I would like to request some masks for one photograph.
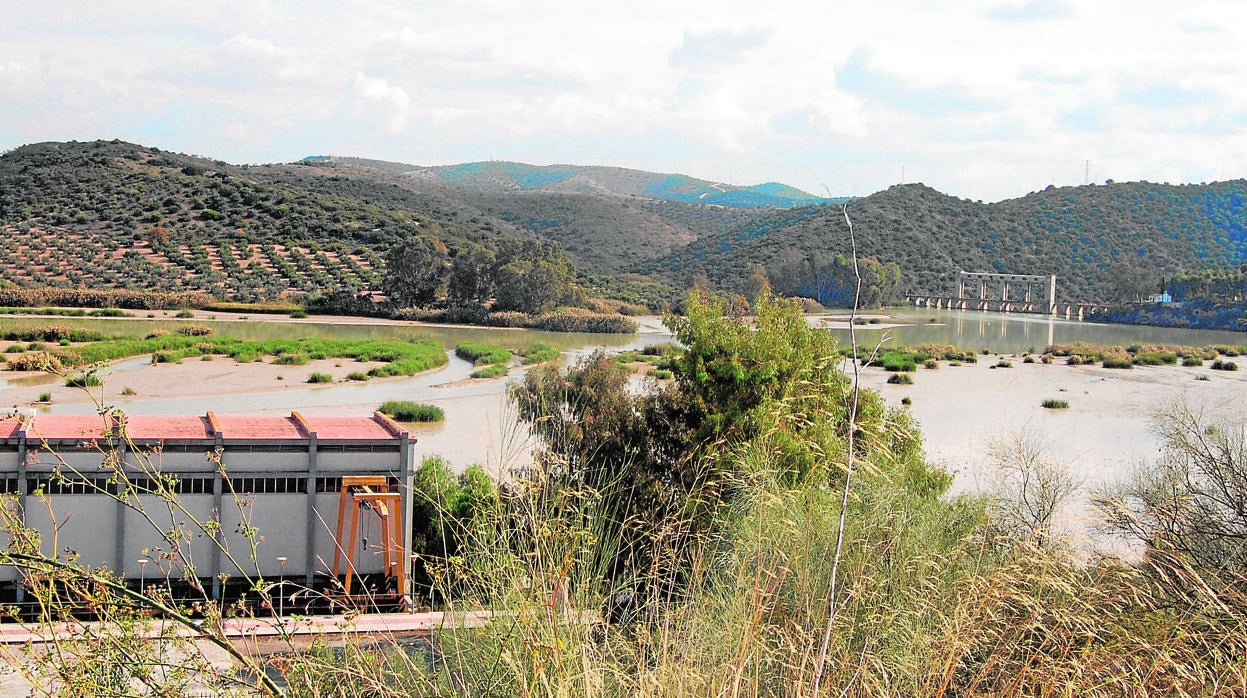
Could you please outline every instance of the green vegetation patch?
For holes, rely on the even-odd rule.
[[[63,368],[62,360],[55,355],[47,352],[36,352],[34,353],[25,353],[18,355],[10,355],[6,357],[6,364],[9,370],[16,371],[57,371]]]
[[[1166,351],[1141,351],[1134,354],[1132,360],[1135,365],[1153,366],[1168,365],[1176,365],[1178,360],[1177,353]]]
[[[107,363],[129,357],[152,354],[156,363],[175,363],[187,357],[227,356],[241,363],[255,362],[266,356],[277,357],[274,362],[299,365],[307,360],[331,358],[354,359],[361,362],[382,362],[386,365],[373,368],[368,374],[374,377],[412,375],[447,364],[443,347],[435,341],[332,340],[311,338],[247,341],[221,336],[191,336],[156,332],[142,339],[131,337],[116,337],[88,342],[70,349],[57,349],[47,354],[59,362],[54,368]],[[45,360],[32,358],[21,363],[29,367],[14,370],[45,370]],[[59,331],[39,335],[57,337]]]
[[[433,405],[411,401],[388,401],[379,406],[378,411],[400,422],[440,422],[444,420],[444,413],[441,408]]]
[[[320,372],[312,372],[306,380],[307,383],[318,384],[329,383],[333,381],[333,377],[328,374]]]
[[[272,361],[273,365],[306,365],[310,360],[308,354],[300,352],[292,352],[290,353],[283,353],[274,357]]]
[[[275,301],[271,302],[244,303],[234,302],[214,301],[203,306],[203,310],[218,312],[226,312],[250,314],[290,314],[304,310],[302,306],[292,303]]]
[[[1068,401],[1060,399],[1046,399],[1040,404],[1047,409],[1068,409],[1069,405]]]
[[[483,378],[488,379],[501,377],[507,375],[508,369],[507,364],[493,364],[473,371],[470,375],[473,378]]]
[[[537,343],[521,351],[522,361],[523,365],[530,365],[540,363],[557,359],[561,353],[558,349],[549,345],[542,343]]]
[[[106,335],[100,331],[63,325],[48,325],[39,327],[16,329],[10,329],[3,332],[3,339],[9,341],[38,342],[58,342],[64,338],[76,343],[106,340]]]
[[[96,387],[102,384],[101,379],[93,373],[88,372],[84,373],[74,374],[65,378],[65,385],[69,387],[79,388]]]
[[[455,353],[459,358],[470,361],[479,366],[508,363],[511,359],[512,354],[508,349],[494,345],[475,342],[464,342],[456,345]]]
[[[886,371],[893,372],[910,372],[915,371],[919,362],[926,362],[926,356],[919,352],[901,352],[889,351],[881,354],[877,360],[871,363],[881,365]]]

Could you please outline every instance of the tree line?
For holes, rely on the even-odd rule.
[[[434,235],[420,233],[391,246],[385,255],[386,271],[382,281],[383,290],[393,304],[400,307],[427,307],[440,303],[455,307],[492,305],[492,310],[539,314],[576,300],[575,269],[557,244],[542,241],[510,238],[481,242],[469,242],[449,247]]]

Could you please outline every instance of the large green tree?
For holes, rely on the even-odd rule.
[[[444,290],[450,273],[449,254],[445,245],[438,239],[429,235],[420,234],[408,238],[390,247],[386,254],[386,268],[382,283],[383,289],[392,302],[400,307],[425,306],[437,300]]]
[[[453,250],[447,292],[447,299],[457,305],[485,304],[493,295],[495,270],[497,259],[495,250],[476,243],[470,243]]]
[[[499,242],[494,277],[495,310],[538,313],[547,311],[571,298],[575,276],[575,269],[556,244],[525,240],[504,240]]]
[[[544,444],[540,456],[544,482],[593,490],[611,532],[602,539],[621,542],[603,553],[603,566],[613,575],[669,566],[665,579],[678,579],[681,562],[714,531],[724,509],[734,506],[737,491],[762,468],[782,482],[828,484],[840,479],[845,460],[852,405],[856,402],[856,448],[872,469],[885,472],[900,485],[922,496],[936,496],[948,486],[948,476],[923,464],[918,432],[905,413],[886,409],[878,395],[867,390],[856,395],[840,368],[841,358],[830,334],[810,327],[795,303],[761,295],[755,302],[756,319],[751,323],[732,315],[724,301],[695,291],[687,301],[685,315],[665,320],[685,350],[673,363],[674,381],[647,391],[635,391],[628,373],[605,354],[594,354],[564,373],[552,366],[532,369],[510,390],[521,417]]]

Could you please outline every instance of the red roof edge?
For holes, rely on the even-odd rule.
[[[305,438],[313,438],[315,434],[307,420],[297,411],[292,411],[291,418]]]
[[[210,435],[214,437],[223,435],[221,427],[214,412],[210,410],[206,412],[206,418],[210,431]]]
[[[394,436],[400,439],[410,433],[399,424],[388,416],[378,411],[374,411],[372,418],[377,423]]]

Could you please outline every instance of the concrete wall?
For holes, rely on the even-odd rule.
[[[118,531],[117,502],[108,496],[81,494],[55,494],[44,498],[26,497],[26,525],[42,533],[40,550],[43,555],[65,560],[76,554],[78,564],[90,568],[106,567],[115,570],[115,555]]]
[[[188,561],[199,577],[212,577],[215,545],[209,532],[205,532],[201,524],[213,521],[213,495],[181,495],[178,502],[185,511],[173,509],[161,498],[154,496],[141,496],[138,501],[143,508],[143,513],[126,508],[122,512],[123,537],[120,547],[120,566],[128,578],[138,578],[141,574],[148,579],[167,576],[182,578]],[[179,532],[176,545],[165,539],[163,533],[175,530]],[[138,562],[141,558],[150,560],[142,571]]]
[[[312,459],[308,447],[314,440],[224,442],[221,462],[239,491],[236,499],[219,475],[217,464],[207,456],[218,444],[200,441],[165,442],[157,449],[140,443],[135,453],[125,453],[125,473],[141,479],[155,469],[162,474],[180,476],[185,491],[174,506],[155,496],[139,496],[137,512],[106,492],[60,493],[48,478],[58,470],[77,480],[71,469],[105,488],[110,472],[101,468],[104,452],[77,442],[51,443],[52,453],[33,437],[29,445],[40,454],[23,465],[14,442],[0,443],[0,476],[16,482],[27,526],[43,532],[43,553],[64,559],[67,553],[76,554],[82,566],[120,571],[128,579],[182,579],[189,563],[197,577],[207,584],[219,574],[276,577],[280,574],[299,580],[332,572],[340,493],[315,491],[318,478],[337,478],[354,473],[399,477],[412,458],[409,439],[401,451],[394,442],[353,442],[343,439],[329,443]],[[361,508],[354,550],[356,574],[383,572],[381,517],[375,511]],[[241,478],[263,478],[254,494],[241,491]],[[15,568],[1,567],[0,582],[21,579]],[[202,526],[219,518],[220,549],[214,539],[214,531]],[[50,494],[45,500],[31,493],[41,481]],[[254,548],[243,532],[246,527],[255,528],[258,537]],[[279,491],[262,491],[271,485]]]

